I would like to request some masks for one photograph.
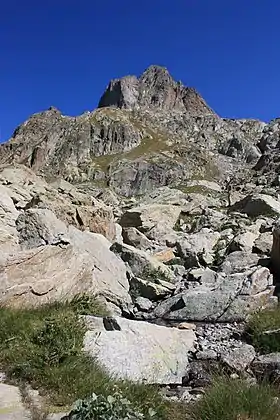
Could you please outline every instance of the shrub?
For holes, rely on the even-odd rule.
[[[258,312],[252,315],[248,323],[247,330],[247,334],[250,340],[256,349],[263,353],[278,352],[280,351],[280,311],[279,307],[274,309],[270,309]]]
[[[114,394],[106,397],[102,395],[97,396],[94,392],[91,397],[84,400],[78,400],[73,409],[70,416],[71,420],[92,420],[96,419],[113,420],[141,420],[150,418],[151,419],[157,414],[151,407],[146,415],[142,412],[137,410],[132,404],[131,401],[124,397],[121,392],[116,391]]]
[[[280,405],[277,397],[278,391],[272,386],[266,384],[256,385],[250,385],[243,379],[234,380],[227,378],[221,378],[216,380],[203,397],[192,408],[192,412],[189,416],[190,420],[280,420]]]

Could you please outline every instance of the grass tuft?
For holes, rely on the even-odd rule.
[[[255,385],[250,385],[244,380],[240,379],[234,380],[225,377],[217,379],[202,398],[192,408],[192,412],[189,417],[190,420],[280,420],[280,405],[278,397],[278,390],[272,386],[267,384]]]
[[[249,320],[247,328],[247,333],[254,347],[262,353],[280,352],[280,308],[276,308],[274,309],[269,309],[258,312],[252,315]]]

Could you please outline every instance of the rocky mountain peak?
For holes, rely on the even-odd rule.
[[[127,76],[119,79],[115,79],[110,82],[106,90],[102,96],[99,103],[99,108],[106,107],[115,107],[128,109],[143,108],[149,108],[165,110],[175,110],[188,113],[191,115],[213,115],[214,113],[195,89],[185,86],[180,82],[175,81],[166,68],[158,65],[152,65],[144,71],[144,73],[138,78],[135,76]]]

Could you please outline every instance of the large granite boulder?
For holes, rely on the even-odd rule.
[[[118,317],[114,318],[106,318],[86,317],[86,323],[88,330],[85,336],[84,343],[84,349],[87,353],[98,361],[111,375],[116,376],[122,379],[129,379],[136,382],[142,382],[156,384],[181,384],[182,378],[186,373],[188,368],[188,353],[193,350],[195,339],[195,333],[191,330],[185,330],[160,326],[141,321],[133,321]]]
[[[131,301],[128,293],[129,285],[126,274],[127,269],[123,261],[110,251],[110,242],[101,235],[88,232],[82,232],[72,226],[67,227],[64,223],[56,219],[55,215],[50,210],[42,209],[31,209],[21,216],[18,221],[19,235],[19,241],[23,250],[13,254],[2,254],[0,261],[0,303],[18,306],[30,306],[69,299],[79,293],[89,293],[97,296],[101,296],[113,303],[125,308]]]

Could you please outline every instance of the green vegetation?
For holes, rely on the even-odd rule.
[[[189,416],[190,420],[280,420],[280,403],[278,399],[278,390],[272,386],[267,384],[255,385],[249,385],[246,380],[240,379],[235,380],[224,377],[216,380],[203,397],[191,409],[192,411]]]
[[[115,392],[114,394],[106,397],[102,395],[97,395],[93,393],[92,396],[86,399],[77,401],[71,413],[72,420],[98,419],[131,420],[143,420],[144,416],[144,413],[136,410],[129,400],[123,396],[121,392]],[[146,416],[147,419],[156,418],[156,411],[150,408]]]
[[[107,309],[99,301],[88,295],[78,295],[74,297],[70,303],[70,307],[79,315],[95,315],[104,317],[110,315]]]
[[[118,162],[123,159],[134,160],[142,156],[149,155],[155,153],[159,153],[165,150],[169,150],[169,147],[164,140],[160,137],[157,136],[152,138],[147,137],[142,140],[140,144],[129,151],[125,152],[99,156],[92,159],[93,166],[97,166],[102,172],[106,173],[110,164]]]
[[[29,382],[34,387],[46,390],[54,403],[63,405],[71,403],[77,398],[86,396],[92,392],[92,388],[96,383],[102,386],[107,379],[105,373],[93,362],[82,353],[84,327],[79,318],[79,313],[86,314],[103,315],[107,312],[100,304],[91,298],[82,297],[74,299],[73,303],[53,304],[34,309],[20,309],[0,308],[0,366],[7,374],[10,379],[15,379]]]
[[[156,411],[159,419],[166,419],[170,418],[168,413],[173,407],[162,399],[156,387],[147,385],[118,380],[110,376],[100,367],[96,361],[86,355],[82,350],[85,328],[79,316],[87,314],[104,316],[108,313],[95,299],[84,296],[75,298],[72,302],[52,304],[33,309],[22,309],[0,308],[0,368],[5,371],[9,379],[17,383],[25,382],[30,383],[33,388],[38,389],[44,395],[51,406],[63,406],[67,409],[76,400],[88,398],[93,392],[106,398],[115,393],[117,389],[130,401],[133,407],[148,416],[149,409]]]
[[[252,343],[256,349],[263,353],[278,352],[280,351],[280,308],[276,308],[274,309],[269,309],[258,312],[252,315],[248,323],[247,332],[249,336]]]

